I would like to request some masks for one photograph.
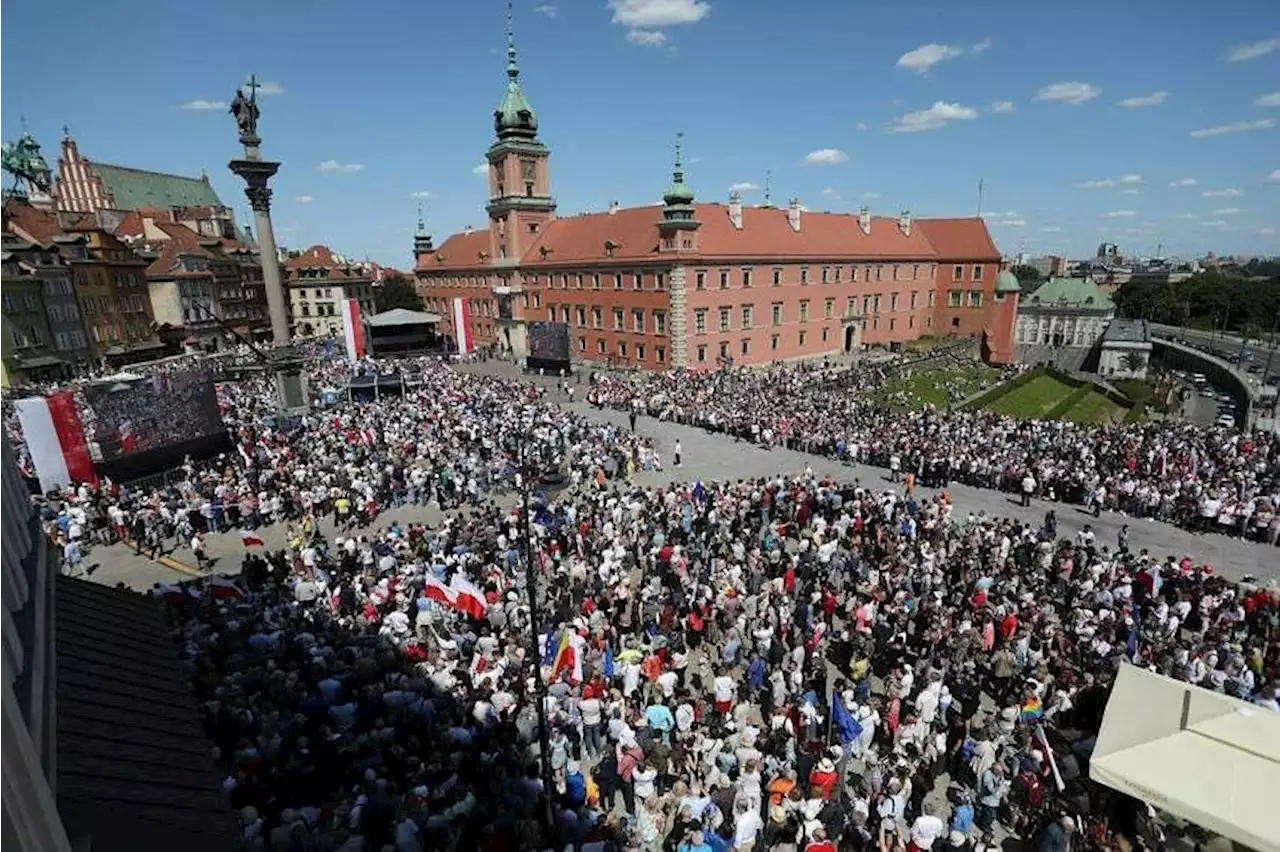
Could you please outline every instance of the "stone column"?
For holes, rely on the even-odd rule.
[[[293,347],[289,327],[288,303],[284,289],[270,215],[271,190],[268,183],[279,167],[280,163],[265,161],[260,158],[256,139],[249,140],[242,137],[245,147],[246,158],[230,162],[229,168],[246,182],[246,195],[254,213],[262,270],[272,329],[273,345],[271,354],[272,368],[275,372],[279,405],[283,412],[290,413],[306,409],[308,404],[302,376],[303,361]]]

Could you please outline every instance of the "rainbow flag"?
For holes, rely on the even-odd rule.
[[[1037,696],[1033,695],[1024,702],[1021,711],[1021,719],[1025,722],[1031,722],[1040,720],[1043,716],[1043,708],[1041,699]]]
[[[566,629],[561,632],[560,640],[551,669],[550,680],[555,681],[562,670],[575,668],[575,650],[571,641],[571,631]]]

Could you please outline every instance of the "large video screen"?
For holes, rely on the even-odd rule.
[[[529,324],[528,329],[529,357],[533,359],[553,361],[568,361],[570,357],[569,329],[567,324],[559,322],[534,322]]]
[[[85,387],[82,392],[86,408],[82,415],[86,433],[99,449],[102,461],[107,462],[129,455],[161,449],[172,445],[217,435],[225,431],[212,378],[202,371],[168,373],[162,377],[99,382]]]

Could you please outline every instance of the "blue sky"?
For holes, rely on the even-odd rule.
[[[775,204],[795,195],[811,210],[854,210],[863,203],[884,214],[973,215],[984,182],[983,209],[1001,250],[1089,255],[1105,239],[1135,253],[1255,253],[1280,254],[1280,7],[1272,0],[1222,2],[956,0],[515,0],[516,37],[523,82],[551,151],[552,184],[561,215],[656,201],[669,181],[673,137],[685,133],[689,182],[702,200],[725,200],[734,183],[756,202],[769,169]],[[251,71],[279,92],[262,98],[264,154],[284,162],[275,182],[274,218],[280,242],[292,247],[324,242],[341,252],[407,268],[419,197],[437,241],[467,225],[484,226],[485,179],[473,173],[492,137],[492,112],[504,89],[504,4],[499,0],[370,3],[224,0],[199,13],[188,4],[108,0],[59,17],[38,0],[11,0],[4,8],[2,137],[18,136],[23,116],[53,162],[62,125],[69,124],[84,156],[101,161],[190,174],[208,171],[220,196],[245,219],[245,197],[225,163],[237,153],[234,123],[224,105]]]

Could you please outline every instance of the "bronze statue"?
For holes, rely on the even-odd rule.
[[[236,95],[230,106],[230,112],[236,119],[241,137],[256,138],[256,127],[259,115],[259,110],[254,99],[246,98],[241,89],[237,89]]]

